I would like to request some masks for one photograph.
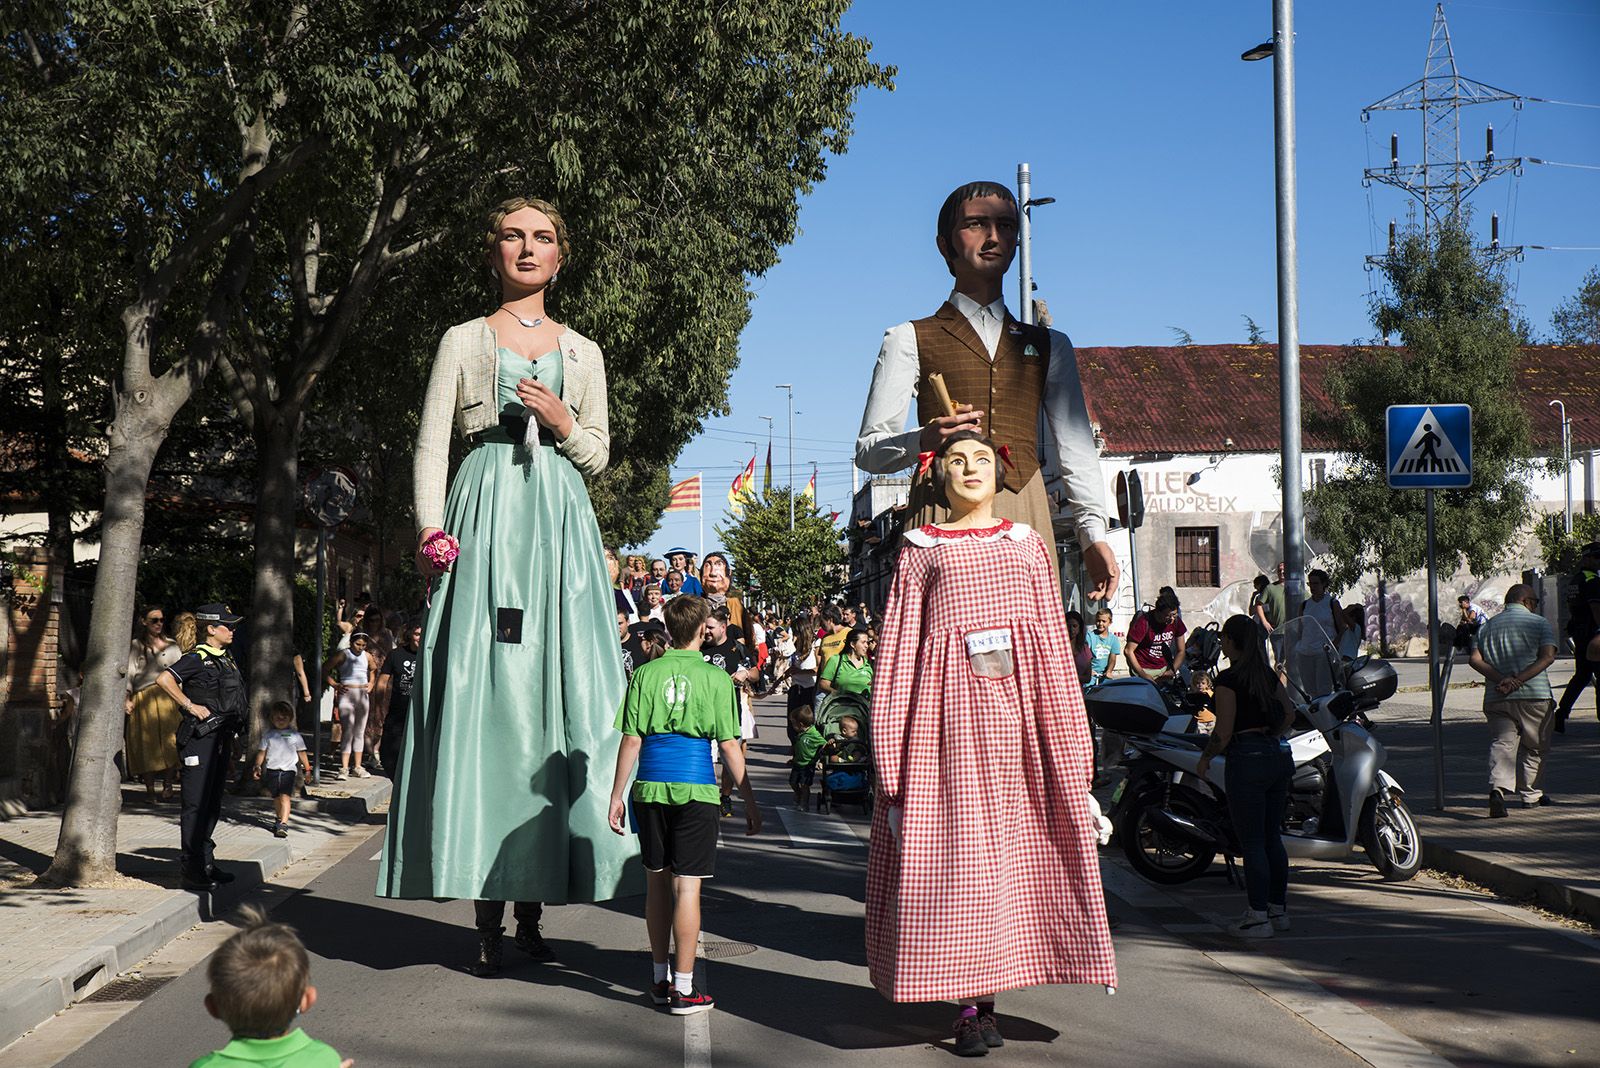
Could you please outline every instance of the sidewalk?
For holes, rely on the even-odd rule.
[[[1544,764],[1544,787],[1554,803],[1546,808],[1525,809],[1513,797],[1506,820],[1488,819],[1488,728],[1482,713],[1483,687],[1461,685],[1481,678],[1460,663],[1452,675],[1443,715],[1445,810],[1437,810],[1432,731],[1426,683],[1426,663],[1398,663],[1402,690],[1373,716],[1377,736],[1389,752],[1387,770],[1401,782],[1424,839],[1426,866],[1454,873],[1514,898],[1531,899],[1543,907],[1600,925],[1600,731],[1592,689],[1578,701],[1564,734],[1556,734]],[[1557,697],[1572,673],[1572,659],[1558,660],[1550,673]],[[1420,685],[1422,691],[1405,692],[1407,685]]]
[[[31,882],[49,865],[59,834],[60,810],[33,812],[0,822],[0,1048],[72,1003],[87,996],[195,924],[228,910],[236,899],[387,805],[391,784],[387,778],[376,776],[315,787],[309,799],[296,799],[288,838],[273,837],[270,803],[266,798],[228,796],[214,837],[218,865],[236,874],[236,881],[204,895],[178,889],[178,804],[149,805],[140,786],[125,784],[118,833],[118,877],[115,884],[91,889],[30,889]]]

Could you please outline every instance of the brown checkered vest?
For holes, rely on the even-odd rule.
[[[920,367],[917,415],[919,426],[942,414],[927,379],[931,373],[942,373],[952,402],[969,404],[985,412],[984,426],[997,446],[1008,445],[1015,472],[1007,474],[1007,485],[1021,489],[1038,471],[1038,417],[1044,395],[1050,352],[1050,337],[1048,329],[1019,323],[1007,314],[993,361],[967,319],[947,301],[932,317],[913,321]],[[1035,354],[1026,353],[1030,344]]]

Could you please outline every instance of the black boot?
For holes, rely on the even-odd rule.
[[[502,964],[503,928],[479,930],[479,949],[476,961],[466,968],[469,973],[478,977],[492,977],[500,972]]]
[[[514,939],[515,946],[536,961],[547,962],[555,959],[555,953],[542,937],[540,929],[537,925],[530,926],[519,924]]]

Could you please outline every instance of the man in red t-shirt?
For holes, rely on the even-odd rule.
[[[1180,606],[1176,596],[1162,592],[1151,611],[1138,615],[1129,629],[1125,644],[1125,658],[1131,672],[1152,682],[1178,675],[1185,653],[1183,638],[1187,628],[1178,615]]]

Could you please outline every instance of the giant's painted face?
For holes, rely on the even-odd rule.
[[[992,448],[978,440],[962,440],[951,445],[940,460],[946,499],[953,511],[965,512],[977,505],[991,500],[996,494],[996,465],[998,461]]]

